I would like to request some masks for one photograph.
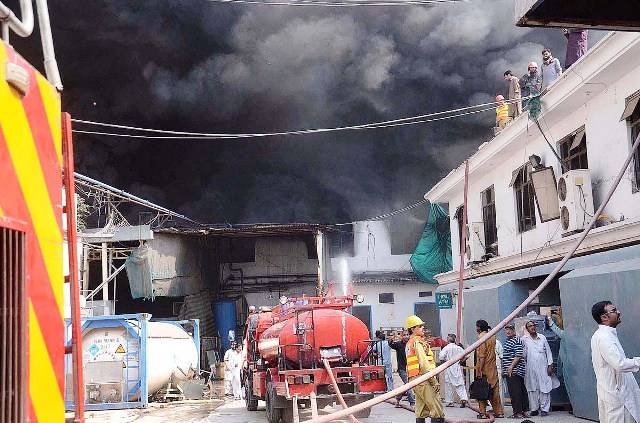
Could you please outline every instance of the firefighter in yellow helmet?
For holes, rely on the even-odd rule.
[[[407,373],[410,380],[427,373],[436,367],[435,359],[432,351],[425,337],[424,323],[418,316],[412,315],[407,318],[405,327],[411,335],[406,347],[407,367]],[[425,418],[430,418],[432,423],[444,423],[444,409],[439,396],[439,386],[437,377],[433,377],[427,381],[417,385],[414,389],[416,400],[415,405],[416,423],[425,423]]]

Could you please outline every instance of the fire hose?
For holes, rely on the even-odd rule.
[[[594,226],[613,195],[624,175],[640,143],[640,133],[636,138],[622,167],[619,171],[614,181],[587,227],[581,234],[577,241],[540,285],[517,307],[506,317],[486,334],[467,347],[463,352],[454,357],[425,374],[421,375],[401,386],[372,399],[342,410],[310,420],[313,423],[327,423],[358,412],[393,398],[422,383],[426,382],[473,352],[480,346],[494,336],[523,311],[525,307],[538,297],[541,292],[557,275],[577,250]]]
[[[336,392],[337,398],[343,409],[349,409],[343,397],[336,380],[334,376],[329,363],[327,359],[323,359],[323,363],[331,381],[334,391]],[[350,414],[349,417],[352,423],[362,423],[358,420],[357,420],[353,414]]]

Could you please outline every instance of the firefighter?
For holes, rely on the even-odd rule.
[[[407,372],[410,381],[421,375],[427,373],[436,367],[434,355],[425,337],[424,323],[418,316],[412,315],[406,319],[405,328],[409,331],[411,336],[406,346],[407,366]],[[429,417],[432,423],[444,423],[444,409],[439,396],[439,386],[437,377],[433,377],[427,381],[417,385],[414,389],[416,400],[415,405],[416,423],[426,423],[425,419]]]

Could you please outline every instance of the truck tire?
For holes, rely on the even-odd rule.
[[[252,388],[252,382],[249,378],[245,378],[244,391],[245,389],[245,399],[246,407],[248,411],[257,411],[258,403],[258,398],[254,396]]]
[[[274,387],[272,383],[268,381],[266,392],[266,409],[267,419],[269,423],[281,423],[283,408],[276,408],[276,397],[277,395]]]

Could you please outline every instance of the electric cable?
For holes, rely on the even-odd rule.
[[[624,176],[628,167],[631,162],[640,143],[640,133],[636,139],[616,177],[614,182],[605,195],[601,204],[595,213],[594,217],[576,242],[552,271],[526,299],[507,316],[487,333],[467,347],[463,352],[425,374],[419,376],[405,384],[372,399],[342,410],[312,419],[311,423],[327,423],[358,412],[395,397],[420,384],[428,381],[473,352],[503,329],[505,325],[515,318],[532,302],[537,298],[542,291],[558,274],[584,241],[589,233],[595,226],[597,220],[609,202]]]
[[[127,130],[132,131],[174,135],[176,136],[156,136],[121,133],[115,133],[74,129],[74,133],[148,139],[220,139],[253,138],[292,135],[302,135],[343,131],[385,128],[426,123],[436,121],[449,119],[493,110],[499,102],[490,102],[459,108],[408,117],[356,125],[336,127],[261,133],[210,133],[166,130],[133,126],[79,119],[72,119],[72,122],[85,125]],[[504,100],[504,104],[515,103],[523,99]],[[433,116],[442,116],[437,119]],[[478,110],[472,110],[482,108]]]

